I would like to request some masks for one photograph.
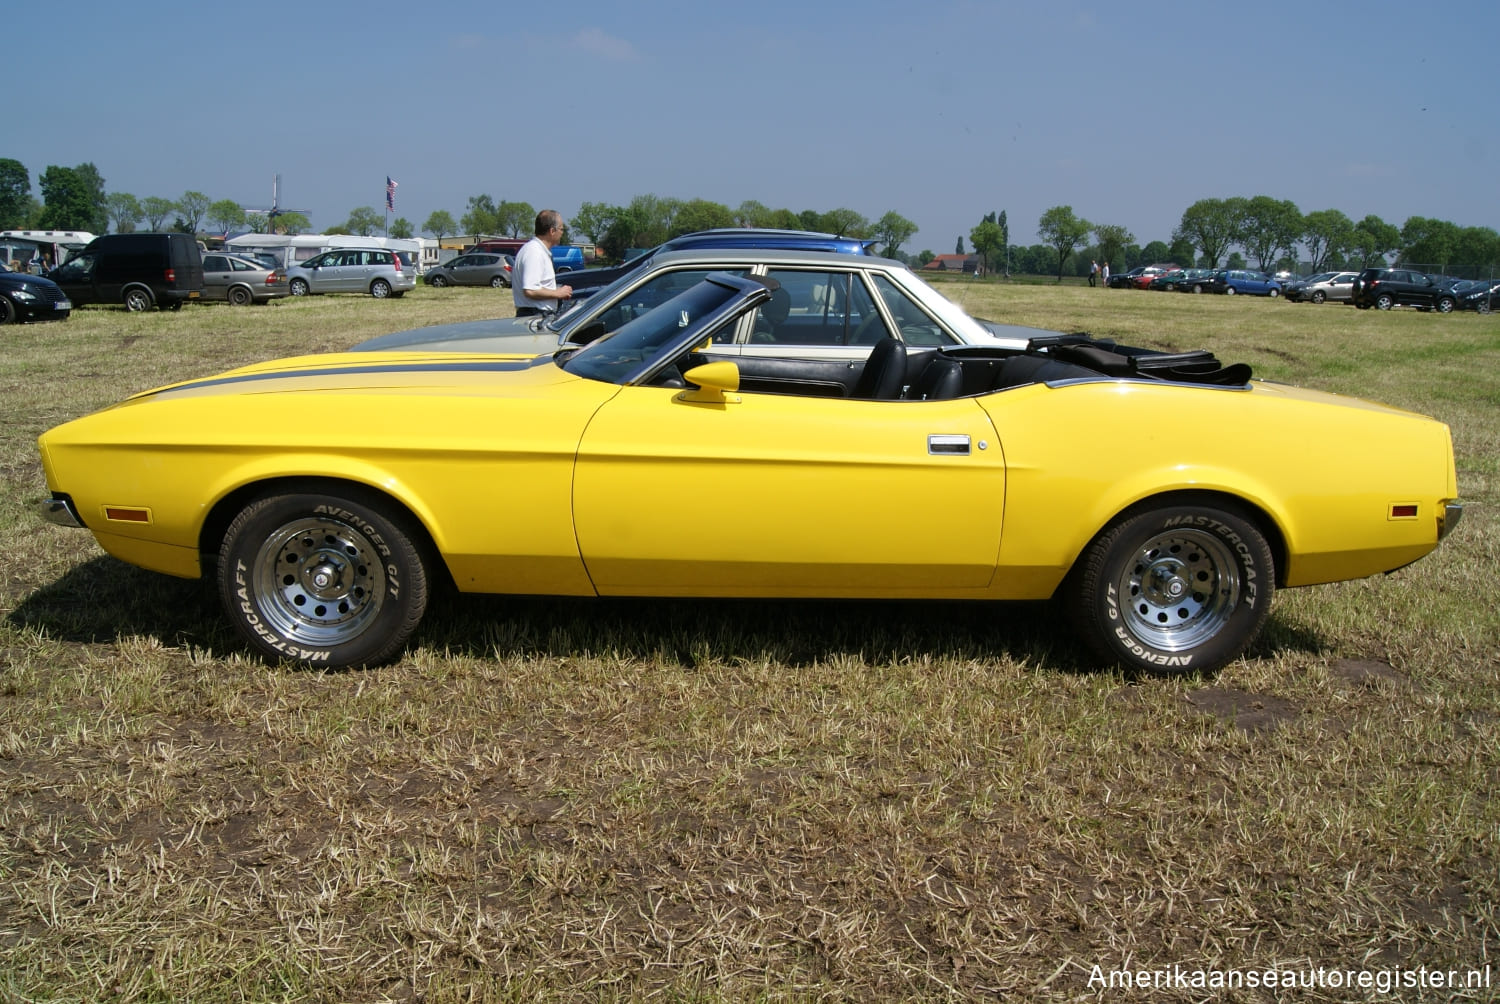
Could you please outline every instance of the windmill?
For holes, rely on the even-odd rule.
[[[241,207],[246,213],[264,213],[267,218],[269,227],[274,229],[275,221],[278,216],[288,213],[297,213],[307,215],[310,211],[303,209],[292,209],[280,207],[279,199],[280,175],[276,173],[273,177],[272,199],[270,207]]]

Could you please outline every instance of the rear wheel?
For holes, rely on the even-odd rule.
[[[1279,296],[1279,290],[1274,288],[1269,290],[1268,296],[1274,299]]]
[[[506,285],[505,280],[500,275],[492,277],[489,285],[493,288],[502,288]]]
[[[1236,291],[1235,287],[1231,286],[1227,286],[1225,289],[1225,294],[1231,296],[1236,295]]]
[[[1374,305],[1378,310],[1390,310],[1394,305],[1394,301],[1392,296],[1388,294],[1380,294],[1377,298]]]
[[[371,283],[370,290],[370,294],[376,298],[385,298],[391,295],[391,287],[389,283],[382,279],[376,279]]]
[[[220,549],[218,568],[220,598],[231,621],[250,645],[272,660],[288,660],[322,668],[338,668],[382,663],[395,656],[423,616],[428,594],[428,575],[415,535],[386,503],[360,491],[344,497],[305,493],[271,495],[250,503],[231,523]]]
[[[1064,588],[1068,612],[1083,641],[1100,657],[1127,667],[1150,672],[1214,670],[1238,656],[1260,630],[1268,614],[1274,587],[1273,557],[1265,538],[1251,521],[1235,511],[1210,504],[1166,506],[1122,519],[1101,533],[1084,552]]]
[[[1194,284],[1191,289],[1192,294],[1201,294],[1203,291],[1202,284]]]
[[[253,303],[253,296],[251,292],[248,288],[241,286],[231,287],[228,293],[228,302],[233,305],[240,306],[244,306]]]
[[[127,310],[131,312],[141,312],[151,309],[154,305],[152,297],[148,290],[140,287],[132,287],[124,292],[123,302]]]

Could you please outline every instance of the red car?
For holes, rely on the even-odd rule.
[[[1131,286],[1136,289],[1148,289],[1152,281],[1163,274],[1181,268],[1173,263],[1163,265],[1152,265],[1141,268],[1138,275],[1136,270],[1131,271]]]

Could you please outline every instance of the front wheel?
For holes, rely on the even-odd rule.
[[[1437,301],[1436,308],[1439,313],[1450,313],[1454,309],[1455,301],[1449,297],[1442,297]]]
[[[391,287],[389,283],[382,279],[377,279],[371,283],[370,290],[370,294],[377,299],[386,298],[391,295]]]
[[[220,549],[218,571],[220,596],[229,617],[241,635],[264,656],[320,668],[340,668],[382,663],[395,656],[421,619],[428,598],[428,574],[413,532],[382,503],[354,493],[349,498],[300,493],[267,496],[249,504],[231,523]]]
[[[292,280],[289,287],[290,295],[299,297],[309,295],[310,291],[308,283],[304,279],[298,278]]]
[[[1311,297],[1311,301],[1315,304],[1322,304],[1326,299],[1326,294],[1320,290],[1314,292]]]
[[[7,297],[0,296],[0,325],[2,325],[14,323],[17,317],[17,312],[11,301]]]
[[[448,280],[443,275],[435,275],[430,280],[430,285],[436,288],[445,288],[448,284]]]
[[[1239,655],[1260,631],[1268,614],[1274,590],[1274,562],[1268,543],[1253,523],[1236,512],[1209,505],[1167,506],[1123,519],[1101,533],[1084,552],[1065,586],[1068,613],[1085,644],[1103,660],[1152,673],[1208,671],[1221,667]]]
[[[131,312],[143,312],[151,309],[154,304],[150,293],[145,289],[138,287],[133,287],[125,292],[123,301],[127,310]]]

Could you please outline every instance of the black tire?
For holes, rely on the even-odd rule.
[[[1394,305],[1394,301],[1392,296],[1388,294],[1381,294],[1376,299],[1374,305],[1376,309],[1383,310],[1390,310]]]
[[[298,297],[305,296],[310,294],[310,288],[308,283],[303,278],[295,278],[290,281],[289,291],[292,296]]]
[[[1449,313],[1453,311],[1456,302],[1450,297],[1440,297],[1436,304],[1436,310],[1441,313]]]
[[[299,493],[266,496],[251,503],[231,522],[221,546],[218,563],[219,595],[231,622],[252,647],[271,660],[287,660],[318,668],[340,668],[379,664],[394,658],[423,617],[429,592],[428,572],[414,533],[381,502],[355,490],[346,497]]]
[[[1235,287],[1231,286],[1227,286],[1224,291],[1226,295],[1232,296],[1236,295],[1236,291]]]
[[[1236,658],[1261,630],[1269,611],[1274,590],[1274,559],[1265,538],[1251,521],[1234,511],[1209,504],[1167,506],[1125,518],[1106,529],[1084,550],[1064,589],[1068,613],[1084,643],[1104,661],[1152,673],[1210,671]]]
[[[123,293],[123,302],[127,310],[134,313],[144,312],[151,309],[155,305],[149,290],[142,287],[130,287]]]
[[[436,275],[431,278],[430,285],[437,288],[444,288],[449,284],[447,278],[441,275]]]
[[[1194,294],[1200,294],[1203,292],[1203,288],[1201,284],[1194,284],[1191,288],[1191,292]]]
[[[371,282],[369,291],[372,296],[378,299],[386,298],[390,296],[392,291],[390,284],[384,279],[377,279]]]
[[[496,275],[491,280],[489,285],[493,288],[504,288],[507,284],[502,276]]]
[[[17,312],[12,302],[6,297],[0,296],[0,325],[11,324],[16,322],[17,316]]]
[[[1324,291],[1318,290],[1311,295],[1311,301],[1315,304],[1320,304],[1324,303],[1326,299],[1326,295]]]
[[[1268,294],[1270,298],[1277,298],[1279,294],[1279,290],[1273,288],[1269,290]]]
[[[253,294],[248,288],[241,286],[234,286],[229,289],[227,298],[229,303],[236,306],[244,306],[252,304],[254,300]]]

